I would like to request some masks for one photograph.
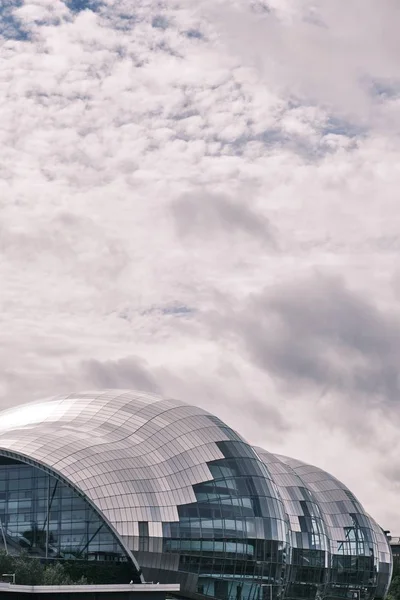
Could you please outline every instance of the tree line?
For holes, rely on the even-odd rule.
[[[89,562],[73,560],[51,561],[42,561],[38,558],[29,556],[27,552],[23,552],[18,555],[7,554],[4,550],[0,550],[0,581],[11,582],[13,578],[1,576],[5,574],[15,574],[15,583],[21,585],[60,585],[109,584],[128,583],[134,578],[129,563],[119,563],[111,562],[107,563],[94,561]]]

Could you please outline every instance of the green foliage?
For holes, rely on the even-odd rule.
[[[388,595],[386,600],[400,600],[400,561],[395,558],[393,568],[393,574],[391,583]]]
[[[82,585],[93,584],[112,584],[127,583],[134,578],[131,565],[127,562],[121,563],[69,560],[58,561],[42,561],[38,558],[29,556],[27,552],[23,552],[17,556],[8,555],[5,551],[0,551],[0,573],[16,574],[16,583],[22,585],[65,585],[78,584]]]
[[[44,564],[37,558],[31,557],[24,552],[17,556],[7,555],[5,551],[0,551],[0,573],[6,573],[10,574],[15,573],[15,580],[17,584],[24,585],[57,585],[88,584],[86,577],[82,574],[75,578],[68,571],[63,563],[59,562]]]
[[[65,571],[64,567],[60,563],[56,563],[46,567],[43,574],[43,585],[69,585],[72,583],[72,579],[70,577]]]
[[[66,569],[64,565],[58,562],[58,563],[47,565],[44,570],[42,585],[64,585],[79,584],[83,585],[88,584],[86,577],[82,576],[77,579],[73,579]]]
[[[15,574],[16,583],[23,585],[41,585],[43,578],[43,567],[38,558],[31,558],[24,552],[19,555],[20,556],[13,557],[14,564],[10,572],[14,572]]]
[[[1,550],[0,553],[0,573],[13,573],[14,563],[13,558],[9,555],[3,550]]]

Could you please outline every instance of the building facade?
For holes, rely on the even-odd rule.
[[[183,597],[226,600],[252,600],[346,598],[365,600],[385,597],[391,576],[391,552],[384,532],[366,513],[354,495],[334,477],[315,467],[253,447],[218,418],[195,406],[147,394],[119,391],[74,394],[17,407],[0,414],[0,543],[9,553],[24,550],[43,559],[113,562],[124,562],[130,565],[132,582],[179,583]]]
[[[389,539],[390,546],[392,553],[393,561],[400,561],[400,537],[398,536],[393,536],[389,535],[388,539]]]

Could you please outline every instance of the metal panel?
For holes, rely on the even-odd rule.
[[[365,512],[349,490],[333,477],[314,467],[252,447],[218,418],[197,407],[152,395],[127,391],[103,391],[69,395],[14,408],[0,414],[0,451],[15,453],[43,466],[68,481],[102,515],[128,551],[137,557],[146,579],[163,582],[181,582],[183,591],[230,600],[262,600],[266,598],[313,598],[333,595],[355,589],[359,592],[359,600],[370,600],[374,595],[383,596],[389,580],[391,555],[386,539],[378,526]],[[355,574],[353,557],[357,562]]]

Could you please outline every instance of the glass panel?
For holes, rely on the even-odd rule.
[[[19,549],[27,551],[31,555],[43,558],[126,561],[126,554],[115,537],[87,502],[66,485],[50,475],[37,468],[6,459],[1,459],[2,465],[0,471],[0,516],[2,528],[9,549],[15,551]],[[0,543],[4,546],[4,539],[0,539]]]
[[[278,498],[264,467],[248,445],[240,441],[226,441],[216,443],[225,458],[207,463],[214,479],[192,486],[198,502],[178,506],[179,523],[169,523],[170,539],[164,539],[164,552],[179,554],[179,570],[198,574],[197,591],[202,594],[228,600],[260,600],[278,597],[281,593],[287,552],[287,523],[282,503]],[[280,520],[281,526],[276,525]]]

